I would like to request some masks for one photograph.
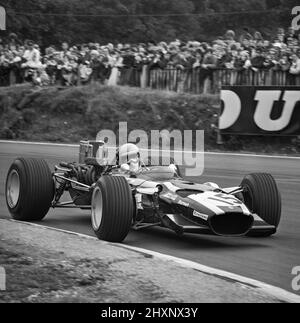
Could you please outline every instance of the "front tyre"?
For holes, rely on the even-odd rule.
[[[249,210],[253,213],[257,214],[261,218],[268,224],[275,227],[277,230],[281,217],[281,196],[276,183],[272,175],[265,173],[254,173],[246,176],[242,182],[240,186],[244,188],[243,197],[244,201]],[[276,231],[259,232],[251,231],[247,234],[250,236],[261,236],[265,237],[275,233]]]
[[[134,209],[132,194],[130,187],[125,177],[119,176],[108,176],[102,176],[97,183],[93,191],[91,207],[92,207],[92,212],[91,217],[93,229],[98,239],[113,242],[122,242],[126,237],[131,227],[133,219]]]
[[[54,184],[51,172],[46,162],[42,159],[26,158],[19,158],[14,161],[9,170],[6,181],[6,190],[5,188],[7,206],[12,217],[14,219],[22,221],[39,221],[43,219],[49,211],[54,195]]]

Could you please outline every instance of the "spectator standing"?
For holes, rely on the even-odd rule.
[[[252,55],[251,62],[252,69],[255,71],[257,71],[261,69],[265,68],[265,56],[263,52],[262,48],[257,48],[253,53]]]
[[[18,51],[16,50],[15,49],[12,53],[11,51],[10,64],[9,84],[12,85],[22,82],[20,81],[22,80],[20,71],[21,69],[22,56],[20,56]]]
[[[277,70],[278,72],[276,73],[277,77],[274,81],[274,84],[283,85],[287,85],[287,74],[289,71],[291,64],[289,59],[289,55],[286,53],[282,53],[277,65]]]
[[[288,32],[284,39],[285,44],[286,43],[290,40],[297,40],[297,36],[294,28],[293,27],[289,27]]]
[[[260,47],[264,45],[264,40],[262,35],[259,31],[255,31],[253,38],[253,41],[255,46],[259,46]]]
[[[211,84],[213,83],[213,73],[214,69],[216,69],[218,61],[217,57],[213,54],[213,52],[212,48],[208,48],[205,54],[201,65],[200,76],[200,82],[201,88],[203,85],[203,93],[209,93],[209,89],[211,88]]]
[[[121,84],[124,85],[132,85],[132,79],[133,69],[135,65],[135,58],[129,44],[126,44],[123,51],[123,68],[121,74]]]
[[[108,85],[111,86],[116,86],[119,82],[120,69],[123,67],[123,59],[120,54],[119,52],[113,52],[112,55],[111,68],[111,72],[110,76],[108,80]]]
[[[239,40],[239,41],[243,46],[245,50],[248,50],[249,49],[250,41],[251,40],[253,39],[252,35],[250,33],[248,28],[243,28],[243,32],[240,37]]]
[[[288,54],[283,53],[281,58],[278,63],[278,67],[280,71],[286,72],[290,70],[291,65]]]
[[[30,68],[34,69],[39,68],[41,64],[40,57],[40,52],[34,45],[32,41],[29,41],[27,45],[27,48],[24,53],[23,57],[25,61],[22,65],[23,68]]]
[[[293,54],[291,57],[291,66],[289,72],[291,76],[290,81],[291,81],[291,85],[300,85],[300,59],[298,55],[297,54]]]
[[[225,40],[229,47],[230,46],[232,45],[235,44],[235,32],[232,30],[227,30],[227,31],[225,35]]]
[[[37,76],[38,69],[41,68],[40,53],[39,49],[35,46],[34,45],[32,41],[28,41],[26,48],[27,46],[27,48],[24,53],[23,58],[24,62],[21,65],[21,66],[23,70],[24,79],[28,81],[34,81]]]

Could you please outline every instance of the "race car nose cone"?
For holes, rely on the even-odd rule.
[[[232,212],[226,212],[228,213],[212,216],[209,220],[210,226],[213,232],[218,235],[225,236],[236,236],[245,235],[251,228],[253,224],[254,220],[253,215],[246,215],[242,213]]]

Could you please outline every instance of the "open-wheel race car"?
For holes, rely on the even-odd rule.
[[[17,158],[9,169],[6,182],[6,198],[8,209],[14,219],[24,221],[41,221],[51,208],[77,208],[91,210],[91,219],[93,230],[99,239],[118,243],[125,239],[130,229],[139,230],[149,227],[158,226],[170,229],[178,234],[189,233],[210,234],[222,236],[269,236],[275,233],[279,224],[281,215],[281,198],[275,180],[270,174],[258,173],[247,175],[238,187],[222,188],[214,183],[195,183],[183,179],[180,174],[180,169],[172,160],[168,166],[152,166],[142,161],[137,146],[128,143],[117,150],[115,163],[111,165],[99,161],[97,153],[105,146],[104,142],[85,141],[80,143],[80,162],[60,163],[52,174],[44,159],[24,158]],[[71,200],[61,201],[65,192],[69,193]]]

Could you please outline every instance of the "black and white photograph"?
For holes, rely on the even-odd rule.
[[[204,311],[203,303],[300,303],[300,0],[0,0],[0,303],[54,304],[69,303],[93,304],[84,320],[156,320],[167,319],[202,320]],[[75,318],[80,311],[79,307],[71,311]],[[48,319],[57,313],[50,311]]]

